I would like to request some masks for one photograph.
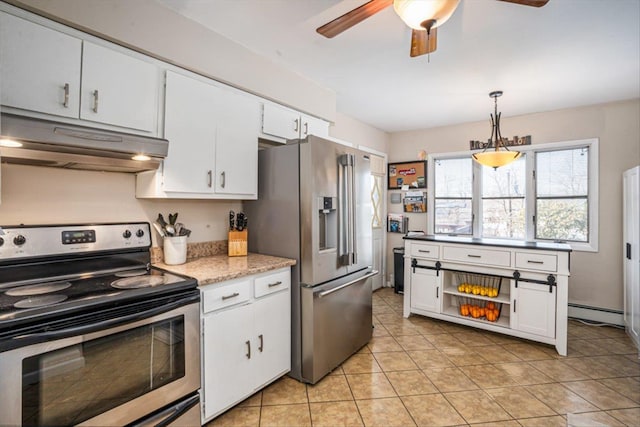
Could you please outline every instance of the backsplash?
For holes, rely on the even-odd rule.
[[[219,241],[199,242],[187,243],[187,260],[197,258],[209,256],[227,254],[228,248],[228,240],[221,240]],[[154,264],[163,262],[164,256],[163,246],[154,246],[150,248],[151,263]]]

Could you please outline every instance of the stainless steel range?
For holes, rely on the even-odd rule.
[[[81,225],[0,227],[0,392],[0,425],[122,425],[130,423],[144,425],[199,425],[200,413],[198,391],[200,387],[199,308],[200,297],[196,280],[151,267],[149,250],[151,243],[149,223]]]

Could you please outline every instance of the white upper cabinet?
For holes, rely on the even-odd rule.
[[[263,107],[262,128],[262,132],[267,135],[271,135],[284,139],[291,139],[304,138],[311,134],[322,137],[329,135],[329,123],[323,120],[315,118],[281,106],[269,103],[264,103]]]
[[[165,138],[169,140],[169,151],[162,170],[138,174],[136,196],[142,198],[188,198],[253,199],[257,198],[257,171],[258,137],[260,130],[260,104],[258,99],[228,87],[167,70],[165,105]]]
[[[0,11],[0,47],[2,54],[1,105],[27,111],[84,120],[157,134],[158,102],[160,90],[160,72],[157,66],[121,52],[97,45]]]
[[[246,94],[226,88],[221,88],[216,104],[217,108],[216,120],[217,126],[215,165],[216,174],[215,181],[215,191],[220,194],[228,194],[245,195],[251,198],[257,198],[258,137],[260,130],[260,103],[254,98]]]
[[[154,132],[157,127],[158,103],[158,91],[160,80],[159,69],[152,64],[125,54],[85,41],[83,45],[82,76],[82,88],[80,118],[92,121],[150,132]]]
[[[216,125],[213,119],[216,113],[215,100],[220,90],[216,87],[176,73],[168,71],[166,77],[164,136],[170,141],[168,155],[164,162],[164,191],[177,192],[214,193],[213,180],[215,151]]]
[[[0,80],[0,103],[5,106],[73,118],[79,118],[82,41],[76,38],[0,11],[0,69],[2,74]]]

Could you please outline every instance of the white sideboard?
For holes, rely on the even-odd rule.
[[[415,236],[405,238],[404,305],[404,317],[417,314],[554,345],[560,355],[567,356],[567,325],[568,285],[571,247],[565,244],[526,242],[450,237]]]

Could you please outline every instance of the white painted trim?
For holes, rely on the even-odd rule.
[[[615,325],[624,326],[624,319],[622,311],[604,311],[594,307],[573,306],[569,303],[568,312],[569,318],[573,318],[586,320],[594,322],[611,324]]]

